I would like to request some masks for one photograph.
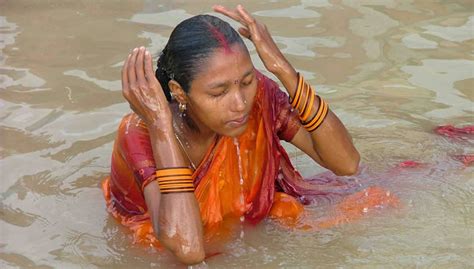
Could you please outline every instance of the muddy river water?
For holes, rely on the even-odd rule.
[[[267,25],[279,46],[291,62],[317,89],[348,128],[361,155],[364,168],[360,175],[389,190],[401,200],[401,208],[370,212],[358,221],[314,232],[284,230],[268,220],[244,232],[245,236],[229,242],[220,254],[206,261],[210,268],[474,268],[474,187],[473,166],[463,164],[456,156],[474,154],[473,137],[452,138],[438,135],[432,130],[438,125],[451,124],[461,127],[473,124],[474,78],[474,9],[471,1],[396,0],[321,0],[271,1],[241,1],[252,14]],[[213,1],[174,0],[152,1],[64,1],[0,0],[0,268],[182,268],[171,257],[131,243],[130,233],[106,213],[100,182],[109,173],[111,152],[117,126],[122,116],[131,111],[121,94],[120,71],[124,58],[133,47],[144,45],[156,54],[163,48],[173,27],[182,20],[193,15],[210,12]],[[325,171],[287,144],[294,165],[306,176]],[[409,160],[419,162],[422,166],[399,169],[398,164]],[[264,69],[252,45],[248,43],[256,68]],[[223,0],[221,4],[232,6],[238,2]],[[320,208],[310,205],[307,210],[317,213]]]

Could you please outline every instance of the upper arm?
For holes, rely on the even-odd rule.
[[[300,123],[300,127],[290,142],[292,144],[299,149],[305,153],[309,156],[316,162],[320,165],[324,167],[323,163],[318,153],[314,149],[311,135]]]
[[[151,143],[147,128],[141,120],[134,114],[130,114],[123,118],[118,131],[116,142],[121,155],[134,175],[136,183],[141,188],[146,179],[155,173],[156,169]]]
[[[292,108],[288,100],[288,95],[279,89],[275,83],[270,89],[274,91],[273,100],[270,101],[273,103],[276,116],[275,119],[275,128],[279,138],[292,144],[312,158],[315,161],[322,166],[324,166],[320,157],[314,149],[311,135],[301,124],[297,111]]]

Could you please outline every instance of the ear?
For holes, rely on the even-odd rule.
[[[174,80],[170,80],[168,83],[169,88],[172,94],[176,100],[177,101],[182,104],[186,104],[187,102],[187,97],[186,93],[179,83],[178,82]]]

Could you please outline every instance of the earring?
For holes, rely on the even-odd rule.
[[[185,103],[183,104],[184,103],[179,103],[179,107],[178,107],[180,112],[183,113],[186,111],[186,104]]]

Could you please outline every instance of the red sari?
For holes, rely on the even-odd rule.
[[[195,194],[198,201],[205,232],[212,231],[227,219],[234,219],[244,216],[246,221],[256,224],[269,215],[274,217],[289,218],[295,222],[304,210],[300,202],[307,202],[318,196],[339,192],[346,186],[323,180],[304,180],[291,163],[288,155],[280,143],[281,139],[291,141],[301,125],[297,114],[290,106],[287,95],[281,91],[276,83],[257,72],[258,87],[253,108],[250,115],[247,129],[238,138],[222,137],[209,148],[204,158],[193,174],[193,178],[196,189]],[[134,240],[158,245],[154,236],[143,194],[139,186],[141,182],[156,170],[147,129],[135,114],[131,114],[123,118],[119,128],[112,155],[111,175],[103,181],[103,189],[109,212],[123,224],[134,231]],[[335,225],[351,218],[343,215],[326,220],[321,227],[330,227],[333,219]],[[382,196],[374,200],[376,204],[397,202],[385,200]],[[354,199],[360,202],[361,196],[349,197],[346,203],[351,204]],[[239,184],[242,176],[243,184]],[[357,213],[352,218],[358,218]],[[236,148],[240,148],[239,155]]]

